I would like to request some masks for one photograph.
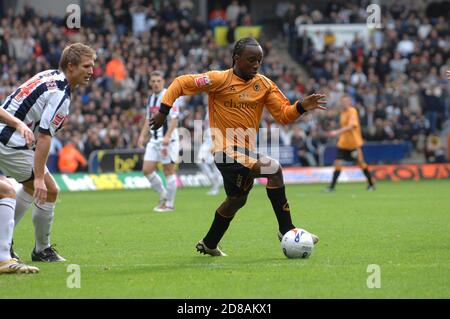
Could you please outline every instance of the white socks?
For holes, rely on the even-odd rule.
[[[150,182],[151,186],[160,196],[161,197],[165,197],[166,190],[163,185],[162,180],[159,175],[155,172],[145,176],[148,180]]]
[[[33,202],[33,196],[27,193],[23,188],[24,187],[20,187],[20,188],[16,193],[16,204],[14,220],[15,220],[15,225],[17,225],[30,207]]]
[[[41,205],[37,204],[33,205],[32,214],[32,219],[35,229],[35,239],[36,251],[39,252],[50,246],[50,235],[54,214],[55,203],[46,202],[45,204]],[[17,225],[30,207],[34,200],[32,195],[28,194],[22,187],[16,193],[15,215],[14,216],[15,225]]]
[[[2,198],[0,201],[0,262],[10,260],[11,258],[10,253],[10,249],[13,235],[14,227],[14,211],[16,203],[16,200],[12,198]]]
[[[55,203],[46,202],[45,204],[33,204],[32,216],[33,224],[34,222],[35,232],[36,252],[42,252],[45,248],[50,247],[50,237],[51,227],[53,222]]]
[[[175,174],[174,174],[167,177],[166,176],[167,188],[167,206],[172,207],[174,207],[174,204],[177,187],[176,182],[176,178]]]

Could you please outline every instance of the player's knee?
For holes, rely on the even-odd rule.
[[[58,195],[60,190],[58,186],[56,184],[52,183],[48,185],[47,186],[47,199],[48,197],[49,201],[53,201],[57,199],[56,198]],[[55,199],[54,200],[50,200],[53,199]]]
[[[2,185],[2,190],[0,194],[0,198],[16,198],[16,193],[14,188],[10,185]]]
[[[155,170],[154,168],[150,167],[144,167],[142,171],[145,177],[146,176],[152,174]]]
[[[282,171],[282,167],[280,163],[278,161],[274,160],[276,163],[274,167],[276,170],[274,173],[268,176],[268,186],[271,187],[282,187],[284,184],[283,176]]]
[[[237,211],[245,205],[247,200],[247,196],[245,195],[246,196],[234,197],[227,197],[227,200],[232,208]]]

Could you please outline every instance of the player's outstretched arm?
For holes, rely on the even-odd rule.
[[[319,109],[326,110],[326,106],[327,101],[321,100],[327,96],[324,94],[315,93],[304,98],[303,100],[299,100],[292,104],[280,90],[274,82],[265,78],[262,78],[268,81],[266,83],[270,88],[270,92],[264,102],[265,106],[277,122],[284,125],[291,123],[310,110]]]
[[[143,148],[145,143],[146,138],[147,139],[149,123],[149,121],[147,118],[144,120],[144,124],[141,130],[141,132],[138,138],[137,143],[138,148]]]

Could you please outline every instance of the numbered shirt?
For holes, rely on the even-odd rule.
[[[178,118],[180,109],[184,103],[184,97],[179,97],[175,102],[168,115],[168,118],[160,128],[156,130],[150,130],[150,134],[151,138],[150,141],[155,142],[161,142],[168,129],[168,122],[174,118]],[[163,89],[161,92],[152,94],[148,99],[146,108],[147,112],[146,118],[151,120],[151,117],[157,114],[160,108],[162,99],[167,89]],[[179,139],[178,132],[176,128],[172,133],[171,140]]]
[[[62,72],[58,70],[47,70],[37,74],[21,85],[15,92],[8,96],[2,106],[6,111],[26,124],[31,130],[36,131],[52,136],[62,127],[69,113],[70,101],[70,91],[67,80]],[[27,148],[25,139],[12,127],[8,126],[4,123],[0,123],[0,142],[7,146],[18,149],[22,149]]]

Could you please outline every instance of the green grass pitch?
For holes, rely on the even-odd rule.
[[[237,215],[221,243],[221,247],[230,256],[218,258],[198,254],[193,246],[209,229],[215,209],[225,196],[223,192],[217,197],[206,197],[206,189],[179,189],[177,196],[175,213],[154,213],[152,209],[157,200],[156,194],[149,190],[61,193],[52,233],[52,240],[58,250],[69,261],[62,263],[35,263],[42,271],[36,275],[0,275],[0,298],[243,298],[450,298],[450,185],[449,180],[388,183],[380,182],[375,192],[366,192],[364,184],[338,184],[337,191],[329,194],[321,192],[325,185],[287,185],[287,193],[295,225],[316,233],[321,239],[310,258],[305,260],[292,260],[284,257],[277,239],[277,223],[263,186],[256,186],[251,193],[247,204]],[[34,234],[30,211],[15,230],[15,249],[27,263],[34,244]],[[367,288],[370,264],[379,265],[381,288]],[[80,288],[67,288],[67,281],[71,282],[70,264],[80,265]]]

